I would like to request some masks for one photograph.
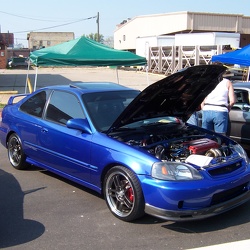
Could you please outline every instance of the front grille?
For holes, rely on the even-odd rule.
[[[212,176],[218,176],[231,173],[237,170],[242,167],[241,162],[237,162],[229,165],[227,165],[220,167],[214,169],[208,170],[208,173]]]
[[[229,200],[234,198],[242,194],[246,191],[247,191],[247,187],[248,183],[246,183],[244,184],[229,190],[218,193],[214,195],[213,196],[211,203],[211,205],[215,205]]]

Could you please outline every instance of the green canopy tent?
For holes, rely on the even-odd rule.
[[[80,66],[84,65],[89,66],[123,66],[140,65],[144,65],[147,63],[145,58],[130,52],[118,50],[113,49],[95,41],[84,37],[80,37],[80,38],[63,43],[50,47],[38,50],[31,52],[30,57],[31,62],[37,66]]]
[[[142,57],[130,52],[113,49],[95,41],[85,37],[81,37],[70,41],[46,48],[38,50],[31,52],[30,57],[30,61],[33,65],[38,66],[98,66],[133,66],[146,65],[147,63],[146,58]],[[36,79],[35,81],[35,87],[36,85]]]

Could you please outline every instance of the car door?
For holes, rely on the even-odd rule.
[[[249,91],[248,91],[244,89],[235,88],[234,91],[235,91],[236,101],[235,105],[229,113],[230,122],[229,123],[229,133],[230,137],[241,143],[246,144],[250,144],[250,114],[249,95]]]
[[[38,151],[39,153],[39,135],[42,127],[43,121],[42,117],[45,107],[46,101],[49,99],[50,91],[43,90],[33,95],[29,98],[23,103],[21,105],[19,109],[20,112],[16,113],[16,117],[17,121],[15,123],[19,135],[22,141],[23,147],[25,153],[29,158],[33,160],[37,160],[39,156]]]
[[[66,126],[67,121],[72,118],[86,118],[77,96],[71,93],[64,91],[54,90],[51,96],[44,116],[43,126],[41,126],[39,136],[40,152],[39,161],[50,169],[63,175],[65,175],[80,179],[85,181],[89,179],[90,155],[92,135],[91,134],[83,133],[79,130],[71,129]]]

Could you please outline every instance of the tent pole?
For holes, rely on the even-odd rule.
[[[24,91],[25,95],[27,92],[27,88],[28,80],[30,65],[30,59],[28,62],[28,68],[26,78],[25,89],[25,93]]]
[[[118,72],[118,68],[116,66],[116,72],[117,82],[119,85],[119,79]]]
[[[149,86],[149,77],[148,70],[148,66],[146,64],[145,68],[146,66],[146,72],[147,82],[147,86]]]
[[[38,67],[36,67],[35,81],[34,84],[34,91],[36,91],[37,79],[37,77]]]

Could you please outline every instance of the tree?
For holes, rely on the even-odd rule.
[[[110,36],[110,37],[105,38],[103,43],[107,46],[111,48],[114,48],[114,41],[113,37]]]
[[[102,43],[104,43],[104,36],[100,34],[99,35],[99,42],[98,39],[98,34],[96,33],[92,33],[88,35],[86,35],[84,36],[95,41]]]

